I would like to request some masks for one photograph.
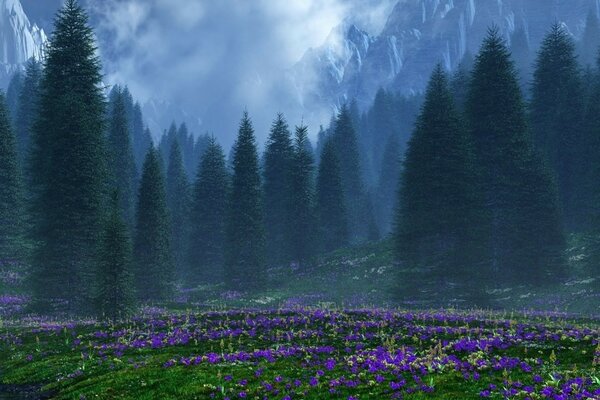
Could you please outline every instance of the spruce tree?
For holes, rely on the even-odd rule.
[[[16,148],[16,141],[12,131],[9,114],[5,100],[4,94],[0,91],[0,206],[0,265],[4,262],[10,261],[15,262],[24,260],[24,209],[21,177]]]
[[[320,164],[319,163],[316,191],[316,213],[318,220],[318,243],[322,252],[329,252],[347,245],[349,241],[347,214],[339,164],[337,157],[335,148],[332,140],[327,140],[323,146]]]
[[[225,157],[222,147],[212,137],[199,165],[193,192],[192,207],[190,217],[190,238],[188,246],[188,263],[189,267],[188,278],[191,283],[218,283],[223,281],[223,273],[225,234],[225,222],[227,218],[229,195],[229,176],[226,165]]]
[[[157,150],[152,147],[147,154],[143,168],[139,191],[136,218],[136,231],[134,243],[135,279],[138,298],[143,301],[158,301],[168,299],[172,293],[174,274],[174,266],[171,252],[170,235],[170,224],[166,198],[165,185],[160,156]]]
[[[119,198],[118,191],[114,191],[111,210],[104,227],[100,241],[99,265],[97,275],[98,279],[96,297],[97,312],[99,316],[114,321],[127,317],[133,310],[135,296],[133,291],[132,258],[132,248],[127,226],[122,216],[122,203]]]
[[[183,164],[182,156],[179,142],[176,138],[171,145],[166,182],[167,204],[170,216],[171,224],[171,247],[176,268],[177,278],[182,278],[184,271],[186,246],[188,235],[188,220],[190,195],[189,190],[189,185]]]
[[[291,261],[291,246],[290,225],[292,217],[292,198],[291,189],[294,152],[291,136],[287,123],[282,114],[278,114],[272,125],[270,134],[266,144],[266,150],[264,156],[264,201],[267,255],[267,259],[270,264],[280,264]]]
[[[469,277],[476,277],[479,273],[475,265],[477,253],[477,238],[482,232],[482,204],[475,167],[475,153],[467,131],[454,105],[446,75],[439,64],[432,74],[427,90],[425,102],[419,115],[414,133],[409,143],[401,179],[396,238],[399,260],[408,268],[422,270],[429,267],[429,281],[435,284],[447,280],[458,282]]]
[[[265,233],[263,217],[261,183],[257,150],[253,127],[246,111],[241,121],[237,138],[233,151],[233,173],[231,195],[229,203],[229,212],[226,229],[225,276],[227,286],[234,289],[259,289],[265,283]]]
[[[38,61],[33,58],[28,61],[21,91],[19,97],[15,129],[17,140],[17,146],[20,163],[23,167],[29,158],[30,142],[32,133],[33,123],[37,117],[37,110],[40,92],[39,88],[42,72],[42,66]]]
[[[109,123],[108,147],[109,169],[112,186],[118,191],[121,211],[123,219],[132,230],[134,226],[137,179],[137,172],[131,144],[131,138],[127,119],[125,101],[122,92],[118,91],[115,95]]]
[[[524,102],[521,94],[515,69],[508,50],[496,28],[488,34],[477,57],[472,77],[467,104],[467,113],[470,128],[476,147],[477,162],[482,172],[483,195],[489,220],[488,230],[490,234],[488,242],[489,274],[494,277],[494,282],[521,282],[529,277],[540,276],[550,270],[559,271],[562,260],[555,255],[561,253],[563,245],[561,227],[557,211],[553,207],[556,192],[553,180],[536,158],[528,128]]]
[[[576,203],[578,196],[582,195],[579,176],[581,158],[578,153],[582,150],[581,125],[584,107],[583,100],[584,96],[574,42],[563,26],[556,23],[550,30],[543,42],[536,61],[532,88],[531,113],[530,117],[533,136],[536,145],[556,175],[564,222],[569,229],[576,229],[585,218]]]
[[[98,240],[102,225],[106,195],[106,167],[104,133],[105,104],[101,84],[101,68],[94,41],[94,34],[88,23],[88,16],[75,0],[67,0],[57,16],[53,32],[46,54],[44,73],[40,86],[39,116],[34,123],[32,142],[31,176],[33,187],[33,208],[34,234],[37,244],[33,258],[32,285],[35,304],[40,312],[52,309],[74,313],[90,312],[92,308],[93,293],[90,287],[97,264]]]
[[[315,242],[314,232],[316,225],[315,217],[313,212],[314,208],[314,195],[313,185],[314,161],[308,137],[308,128],[304,125],[296,126],[294,142],[291,181],[291,221],[287,228],[289,234],[291,247],[290,252],[291,259],[302,264],[310,260],[314,253]]]
[[[365,239],[367,234],[366,230],[367,224],[366,211],[364,207],[364,198],[359,151],[358,150],[356,134],[351,119],[348,107],[343,106],[335,122],[335,128],[332,135],[331,140],[335,150],[337,159],[339,163],[340,175],[349,222],[348,227],[351,241],[354,242]]]

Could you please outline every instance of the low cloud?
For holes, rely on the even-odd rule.
[[[318,47],[336,25],[349,18],[375,34],[381,28],[392,4],[391,0],[372,1],[350,0],[292,0],[284,1],[262,0],[105,0],[87,2],[98,36],[108,83],[126,83],[141,102],[156,99],[178,105],[188,113],[190,121],[201,121],[202,125],[195,128],[212,132],[226,145],[231,145],[242,110],[247,108],[254,120],[259,138],[264,139],[274,114],[279,111],[285,112],[292,125],[298,123],[303,113],[284,79],[284,72],[298,61],[309,47]]]

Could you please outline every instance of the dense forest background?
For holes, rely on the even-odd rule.
[[[275,116],[264,150],[260,153],[250,114],[243,112],[235,145],[227,152],[211,134],[196,135],[174,121],[156,144],[144,123],[141,108],[125,86],[104,87],[93,33],[84,10],[73,0],[68,0],[56,18],[54,30],[44,60],[30,60],[24,73],[16,74],[0,104],[0,262],[25,266],[33,312],[104,315],[114,319],[132,312],[136,304],[167,301],[180,289],[215,283],[236,291],[270,290],[269,269],[275,265],[310,270],[321,255],[366,242],[392,241],[396,260],[397,298],[416,298],[422,287],[433,286],[467,294],[469,305],[486,306],[486,289],[509,283],[542,287],[571,277],[566,251],[573,237],[583,238],[589,247],[587,269],[597,271],[600,222],[600,75],[597,62],[600,23],[591,13],[583,40],[577,43],[561,24],[551,26],[538,52],[526,48],[518,30],[508,41],[492,26],[477,55],[467,55],[456,72],[434,67],[426,93],[404,96],[380,89],[371,106],[363,110],[351,99],[332,115],[330,125],[320,128],[314,146],[302,121],[293,127],[281,113]]]

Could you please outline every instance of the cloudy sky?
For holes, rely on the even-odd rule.
[[[188,119],[196,128],[210,130],[227,145],[231,144],[239,118],[244,108],[248,109],[255,122],[255,127],[260,138],[264,138],[270,121],[279,110],[288,114],[291,125],[297,124],[302,116],[301,110],[291,109],[293,101],[281,97],[283,72],[300,59],[307,49],[321,45],[333,27],[349,18],[373,34],[380,30],[394,0],[128,0],[87,0],[86,4],[99,39],[107,83],[127,84],[135,96],[142,102],[152,101],[169,102],[172,106],[185,111]],[[23,6],[32,20],[48,29],[53,15],[63,0],[22,0]]]

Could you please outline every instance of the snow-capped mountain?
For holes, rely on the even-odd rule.
[[[24,63],[32,57],[41,59],[47,39],[45,32],[36,25],[31,23],[25,13],[19,0],[0,0],[0,87],[6,88],[9,80],[14,72],[23,67]]]
[[[293,69],[292,76],[300,98],[304,104],[315,104],[318,108],[326,104],[334,107],[347,99],[355,98],[365,107],[380,87],[386,87],[405,93],[422,91],[435,64],[441,62],[449,70],[455,68],[467,52],[475,54],[490,27],[496,25],[510,43],[512,33],[519,29],[525,30],[530,49],[536,49],[543,36],[554,22],[562,22],[577,39],[582,35],[589,12],[600,13],[600,0],[400,0],[393,9],[382,31],[376,36],[372,36],[353,25],[349,26],[343,25],[335,29],[322,47],[309,50]]]

